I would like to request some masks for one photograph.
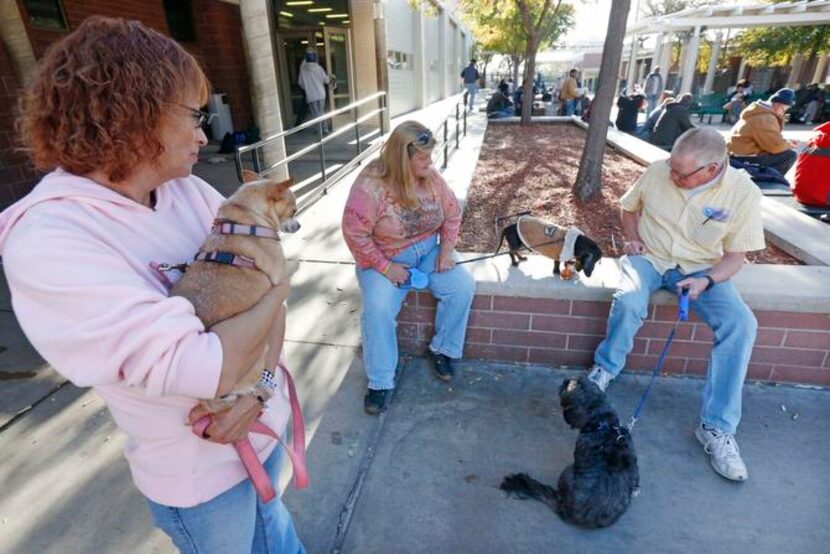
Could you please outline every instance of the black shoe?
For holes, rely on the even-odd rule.
[[[393,389],[384,389],[380,390],[368,389],[364,399],[364,409],[367,414],[375,415],[385,410]]]
[[[430,349],[429,354],[433,362],[433,372],[438,379],[444,382],[449,382],[453,377],[455,372],[454,367],[453,360],[444,354],[432,352]]]

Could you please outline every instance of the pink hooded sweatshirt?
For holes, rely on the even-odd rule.
[[[51,366],[77,386],[94,388],[106,402],[115,422],[128,437],[125,452],[135,484],[144,495],[160,504],[188,508],[212,499],[248,477],[233,446],[215,444],[195,436],[185,421],[198,398],[213,398],[219,383],[223,354],[218,336],[205,330],[191,303],[180,297],[169,297],[164,285],[148,264],[154,262],[181,262],[191,260],[208,234],[222,196],[198,177],[171,180],[155,190],[155,208],[146,207],[88,179],[57,170],[45,176],[32,192],[0,214],[0,253],[11,292],[14,311],[29,341]],[[290,413],[284,382],[260,420],[282,436]],[[249,437],[263,462],[275,447],[275,441],[258,434]]]

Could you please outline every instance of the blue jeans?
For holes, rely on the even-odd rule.
[[[729,433],[734,433],[741,419],[742,388],[756,335],[757,323],[755,316],[743,301],[731,282],[725,281],[717,284],[690,303],[690,307],[714,332],[714,343],[703,393],[700,417],[702,422]],[[608,320],[606,336],[595,353],[595,363],[616,377],[623,368],[627,356],[633,347],[635,336],[647,314],[650,295],[661,288],[676,293],[676,283],[689,276],[700,276],[705,270],[685,275],[678,269],[672,269],[661,275],[648,260],[640,256],[623,256],[620,263],[622,274],[619,289],[615,292]]]
[[[657,106],[660,94],[649,94],[646,95],[647,99],[647,109],[646,114],[650,114]]]
[[[514,117],[514,108],[510,107],[500,111],[488,112],[487,115],[488,119],[496,119],[508,117]]]
[[[468,106],[470,110],[474,110],[474,102],[478,89],[478,85],[475,83],[469,83],[465,85],[468,95]]]
[[[416,268],[429,275],[429,290],[438,301],[435,324],[435,333],[429,346],[432,351],[456,359],[462,357],[467,323],[475,291],[475,283],[470,273],[462,265],[441,273],[435,272],[435,265],[440,249],[436,234],[409,247],[395,256],[391,261]],[[392,389],[395,385],[395,372],[398,361],[398,349],[396,333],[396,319],[408,290],[397,287],[386,277],[374,269],[358,269],[357,274],[363,301],[361,324],[364,368],[369,382],[368,388],[377,390]]]
[[[574,115],[576,108],[576,99],[571,99],[564,102],[565,115],[570,116]]]
[[[291,516],[285,507],[279,495],[266,505],[259,501],[251,481],[247,479],[213,499],[190,508],[177,508],[159,504],[147,499],[154,523],[169,536],[179,551],[185,554],[304,554],[305,550],[296,534]],[[280,468],[284,453],[282,447],[278,446],[265,462],[264,466],[273,483],[277,483]]]

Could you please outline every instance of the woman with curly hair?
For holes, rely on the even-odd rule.
[[[367,166],[353,184],[343,215],[342,229],[345,240],[357,264],[357,276],[363,299],[361,322],[364,367],[368,380],[368,390],[364,399],[364,410],[370,414],[377,414],[385,408],[394,385],[398,356],[396,333],[396,318],[408,290],[405,283],[410,279],[410,267],[428,275],[428,287],[437,301],[435,332],[428,348],[436,377],[445,382],[451,380],[462,355],[467,323],[475,290],[474,279],[464,268],[455,266],[454,253],[461,222],[461,209],[453,192],[432,165],[431,155],[436,142],[428,128],[415,121],[404,121],[394,129],[381,150],[380,159]]]
[[[232,444],[243,438],[256,418],[279,433],[284,429],[290,412],[284,386],[271,387],[271,400],[251,395],[240,397],[231,409],[217,416],[201,438],[188,427],[201,416],[196,400],[225,395],[267,349],[270,360],[281,351],[287,286],[273,288],[254,308],[205,329],[188,300],[171,296],[150,262],[188,260],[199,248],[210,229],[222,196],[190,172],[207,140],[201,128],[208,115],[198,109],[207,99],[208,83],[196,60],[174,41],[134,21],[93,17],[49,49],[21,100],[19,128],[35,166],[46,174],[32,192],[0,215],[0,250],[18,320],[33,346],[57,371],[79,386],[92,386],[105,400],[116,424],[127,436],[126,455],[136,487],[147,497],[153,519],[182,552],[304,552],[282,500],[260,503]],[[283,454],[274,440],[251,434],[253,447],[275,481]]]

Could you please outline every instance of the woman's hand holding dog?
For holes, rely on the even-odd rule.
[[[240,397],[230,409],[213,415],[213,422],[204,432],[203,438],[212,442],[220,444],[234,443],[246,438],[251,425],[255,422],[262,410],[262,405],[256,396],[249,394]],[[210,414],[200,403],[190,411],[186,424],[191,426],[203,417]]]
[[[647,248],[644,243],[638,240],[634,240],[625,243],[623,249],[624,253],[627,255],[633,255],[637,256],[647,254]]]
[[[447,271],[453,268],[457,264],[453,258],[453,249],[447,249],[441,248],[441,249],[437,258],[436,261],[435,271],[439,273]]]
[[[385,275],[394,285],[398,286],[405,282],[409,277],[409,272],[407,266],[393,262],[388,265]]]

